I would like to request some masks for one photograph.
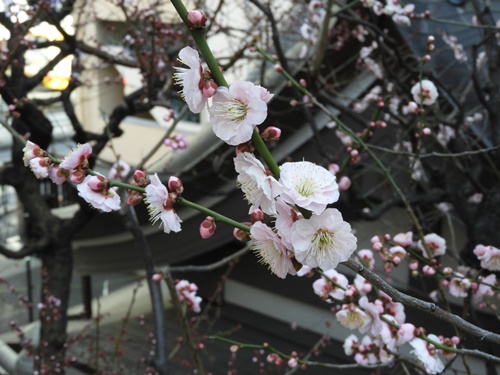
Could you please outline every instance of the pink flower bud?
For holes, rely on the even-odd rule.
[[[70,179],[73,183],[78,184],[82,183],[86,176],[86,175],[85,171],[77,170],[71,174],[71,175]]]
[[[217,90],[217,85],[213,79],[209,79],[211,80],[205,80],[202,90],[203,96],[207,98],[210,98],[216,94]]]
[[[157,282],[162,280],[163,279],[163,275],[159,273],[155,273],[152,277],[152,280]]]
[[[299,82],[300,86],[305,87],[303,88],[307,87],[307,81],[304,79],[300,79]]]
[[[264,213],[259,209],[253,209],[251,214],[250,215],[250,220],[253,224],[254,223],[258,221],[263,221],[264,219]]]
[[[235,151],[236,155],[243,152],[253,153],[255,151],[255,147],[253,146],[252,142],[247,142],[237,145]]]
[[[280,129],[276,127],[272,126],[267,128],[262,132],[261,137],[264,141],[277,141],[280,139],[281,133],[281,129]]]
[[[332,163],[330,165],[329,163],[328,169],[331,173],[335,175],[337,173],[340,171],[340,166],[338,164]]]
[[[177,177],[173,176],[172,175],[169,179],[168,184],[168,189],[169,191],[174,193],[178,196],[182,195],[182,194],[184,190],[182,181]]]
[[[205,27],[207,19],[206,17],[201,10],[193,10],[188,13],[187,17],[189,25],[192,29],[197,29]]]
[[[436,273],[436,269],[433,267],[426,265],[423,267],[423,271],[424,275],[431,276],[435,274]]]
[[[88,185],[91,189],[95,191],[100,191],[105,190],[110,187],[109,186],[109,181],[103,177],[101,176],[92,176],[88,181]]]
[[[242,242],[249,242],[251,239],[249,233],[241,229],[237,228],[236,227],[233,231],[233,236],[238,240]],[[252,223],[243,222],[242,224],[249,225],[247,224],[251,224]]]
[[[141,170],[136,170],[133,175],[133,178],[137,185],[143,187],[147,185],[147,173]]]
[[[414,259],[410,261],[409,265],[409,269],[413,271],[418,269],[419,265],[419,264],[418,260]]]
[[[207,239],[211,237],[214,233],[216,228],[215,219],[214,217],[208,216],[201,224],[199,229],[201,237],[204,239]]]
[[[345,176],[342,176],[338,182],[338,187],[340,191],[344,191],[349,189],[351,185],[351,181],[349,177]]]
[[[132,190],[129,190],[129,195],[127,200],[127,204],[133,206],[135,206],[142,202],[143,198],[143,194],[140,193]]]
[[[292,357],[288,361],[288,366],[292,368],[296,367],[298,364],[297,359]]]
[[[426,127],[427,128],[423,128],[422,130],[422,134],[425,136],[427,136],[431,135],[432,132],[431,129]]]
[[[279,64],[275,64],[274,68],[276,72],[281,72],[279,73],[283,72],[283,67]]]

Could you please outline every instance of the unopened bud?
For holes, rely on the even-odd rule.
[[[96,191],[100,191],[105,190],[109,188],[109,181],[103,177],[101,176],[92,176],[88,181],[88,185],[92,190]]]
[[[239,228],[235,228],[233,231],[233,236],[238,240],[242,242],[249,242],[251,239],[249,233]],[[245,223],[241,223],[245,225],[251,224],[252,223],[248,223],[244,222]]]
[[[86,175],[85,171],[77,170],[71,174],[71,175],[70,179],[73,183],[78,184],[82,183],[86,176]]]
[[[163,275],[160,273],[156,273],[152,276],[152,280],[157,282],[163,280]]]
[[[304,79],[300,79],[299,82],[300,86],[305,87],[303,88],[307,87],[307,81]]]
[[[201,237],[204,239],[207,239],[211,237],[214,233],[216,229],[215,218],[210,216],[208,216],[201,224],[199,229]]]
[[[263,140],[267,142],[272,141],[277,141],[280,139],[281,133],[281,129],[278,128],[273,126],[271,126],[267,128],[262,132],[261,137]]]
[[[255,151],[255,147],[254,147],[252,142],[248,141],[250,142],[247,142],[237,145],[235,151],[236,155],[243,152],[253,153]]]
[[[209,79],[211,80],[205,80],[204,85],[203,83],[202,93],[204,97],[209,98],[213,97],[216,94],[217,90],[217,85],[213,79]]]
[[[129,190],[129,195],[127,199],[127,204],[133,206],[135,206],[142,202],[143,198],[143,194],[140,193],[132,190]]]
[[[427,136],[431,135],[432,132],[431,129],[426,127],[427,128],[423,128],[422,130],[422,134],[425,136]]]
[[[187,17],[189,25],[192,29],[199,29],[205,27],[207,19],[206,17],[201,10],[194,10],[189,12],[188,13]]]
[[[280,72],[279,73],[283,72],[283,67],[279,64],[275,64],[274,68],[276,72]]]
[[[133,175],[133,178],[137,185],[143,187],[147,185],[147,173],[141,170],[136,170]]]
[[[174,193],[178,196],[182,195],[182,194],[184,190],[182,181],[177,177],[176,176],[172,176],[169,178],[168,185],[168,189],[169,191]]]
[[[349,177],[345,176],[343,176],[339,179],[338,184],[338,186],[339,190],[344,191],[349,189],[351,185],[351,181]]]
[[[253,209],[251,214],[250,215],[250,220],[253,224],[254,223],[258,221],[263,221],[264,219],[264,213],[259,209]]]

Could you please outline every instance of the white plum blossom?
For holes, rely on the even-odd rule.
[[[291,236],[293,223],[294,224],[298,219],[302,218],[302,214],[286,203],[282,199],[278,197],[276,201],[277,217],[276,215],[275,226],[278,234],[281,238],[283,244],[289,249],[293,249],[290,236]]]
[[[352,355],[356,352],[359,345],[359,340],[356,335],[352,334],[351,333],[344,341],[344,342],[343,346],[345,354],[349,356]]]
[[[323,270],[327,270],[335,268],[339,263],[348,260],[351,255],[356,249],[357,239],[351,232],[351,227],[347,222],[343,221],[341,213],[337,209],[329,208],[324,211],[319,215],[312,215],[310,219],[304,219],[298,220],[293,224],[292,231],[290,238],[295,254],[295,258],[302,264],[312,267],[319,267]]]
[[[343,300],[348,283],[347,278],[343,275],[332,269],[324,272],[324,275],[313,283],[313,289],[315,293],[321,298],[329,302],[333,302],[332,298],[338,300]]]
[[[492,271],[500,271],[500,249],[492,246],[485,246],[480,244],[475,247],[473,251],[476,256],[481,262],[480,264],[482,268]]]
[[[383,309],[379,303],[376,304],[372,302],[370,302],[366,296],[360,298],[358,304],[365,312],[369,317],[369,323],[360,328],[360,332],[364,333],[368,332],[375,337],[379,336],[383,328],[382,322],[380,318],[380,314],[382,313]]]
[[[78,146],[67,155],[59,165],[59,167],[69,171],[72,171],[79,168],[83,165],[88,163],[88,160],[92,154],[92,147],[87,143],[78,145]]]
[[[333,174],[324,168],[307,161],[301,162],[288,162],[283,164],[280,168],[280,181],[284,187],[284,191],[281,197],[285,202],[296,205],[317,214],[323,212],[328,204],[336,202],[339,197],[339,190]]]
[[[49,171],[52,167],[53,163],[50,158],[46,157],[36,157],[29,160],[29,164],[30,168],[34,174],[35,174],[36,178],[41,179],[47,178],[49,175]]]
[[[444,369],[444,365],[438,355],[438,349],[433,345],[417,337],[408,342],[414,348],[410,353],[415,354],[418,359],[424,366],[428,374],[437,374],[441,373]],[[435,335],[429,333],[428,338],[437,343],[441,342],[439,338]]]
[[[253,154],[245,152],[241,152],[234,158],[235,168],[238,174],[237,181],[245,195],[245,198],[253,205],[250,210],[254,207],[259,208],[265,213],[269,215],[274,215],[277,213],[276,208],[276,203],[275,198],[284,191],[282,186]]]
[[[362,310],[358,308],[358,307],[351,303],[342,307],[335,315],[340,324],[345,327],[352,330],[355,329],[364,329],[370,322],[370,317]]]
[[[218,87],[217,92],[212,98],[213,103],[209,110],[210,117],[215,135],[230,145],[235,146],[248,141],[251,139],[254,127],[263,123],[267,116],[267,103],[273,96],[264,88],[247,81],[236,81],[228,87]]]
[[[411,93],[415,102],[422,105],[431,105],[435,102],[439,95],[436,87],[432,81],[424,79],[415,84],[411,89]]]
[[[23,158],[24,166],[27,167],[30,165],[30,160],[37,158],[46,157],[47,155],[46,151],[41,149],[40,146],[30,141],[27,141],[26,145],[23,149]]]
[[[430,251],[432,257],[439,256],[445,254],[446,250],[446,240],[435,233],[431,233],[424,236],[424,241]],[[418,248],[422,251],[424,257],[428,259],[428,255],[424,245],[420,239],[417,243]]]
[[[413,233],[414,232],[410,231],[409,232],[396,234],[393,238],[393,241],[397,244],[403,247],[407,247],[412,245],[413,243]]]
[[[188,46],[180,50],[179,55],[179,61],[190,68],[174,67],[177,71],[174,75],[175,82],[182,86],[181,94],[192,113],[200,113],[204,108],[207,103],[208,98],[204,96],[200,87],[200,83],[202,80],[202,70],[201,63],[198,52],[194,49]]]
[[[162,223],[164,232],[168,234],[172,231],[178,233],[181,229],[180,223],[182,222],[173,208],[173,201],[168,190],[161,182],[157,174],[150,177],[150,184],[147,185],[145,189],[145,196],[144,200],[148,204],[148,208],[152,222],[155,223],[160,219]]]
[[[285,247],[276,233],[272,229],[262,222],[255,222],[250,229],[250,236],[254,241],[252,249],[258,257],[261,263],[268,265],[269,269],[279,277],[281,278],[285,278],[287,274],[295,275],[296,271]]]
[[[94,176],[88,175],[81,183],[77,185],[78,193],[85,201],[95,208],[107,212],[116,211],[120,209],[120,197],[115,190],[109,187],[109,182],[102,176]]]

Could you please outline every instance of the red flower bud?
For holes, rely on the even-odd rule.
[[[214,217],[208,216],[201,224],[199,229],[201,237],[204,239],[207,239],[211,237],[214,233],[216,228],[215,219]]]
[[[177,177],[173,176],[172,175],[169,179],[168,184],[168,189],[169,191],[174,193],[178,196],[182,195],[182,194],[184,190],[182,181]]]
[[[133,175],[133,178],[137,185],[143,187],[145,187],[147,184],[147,173],[141,170],[136,170]]]
[[[242,242],[249,242],[251,239],[249,233],[241,229],[237,228],[236,227],[233,231],[233,236],[238,240]],[[252,223],[249,223],[245,222],[241,224],[243,224],[248,225]]]
[[[263,221],[264,219],[264,213],[259,209],[253,209],[251,214],[250,215],[250,220],[253,224],[254,223],[258,221]]]
[[[266,128],[261,135],[261,138],[265,141],[277,141],[280,139],[281,133],[281,129],[280,129],[276,127],[272,126],[267,128]]]

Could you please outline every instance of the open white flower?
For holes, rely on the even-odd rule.
[[[424,79],[414,85],[411,89],[411,93],[415,102],[424,105],[431,105],[435,102],[439,95],[436,87],[432,81]]]
[[[336,209],[331,208],[326,210],[319,215],[314,215],[309,219],[302,219],[297,221],[293,224],[291,237],[296,259],[301,263],[310,267],[319,267],[324,271],[335,268],[339,263],[348,260],[351,255],[356,249],[357,239],[351,232],[351,227],[347,222],[343,221],[341,213]]]
[[[287,250],[276,233],[269,227],[261,222],[257,222],[250,228],[250,235],[254,242],[254,244],[252,248],[259,258],[260,262],[268,265],[271,271],[281,278],[285,278],[287,274],[295,275],[296,272],[292,262],[288,255]]]
[[[148,205],[148,209],[150,213],[151,221],[155,224],[159,218],[162,222],[164,233],[179,232],[181,229],[180,223],[182,222],[173,208],[173,201],[166,187],[160,181],[157,174],[150,177],[150,183],[146,187],[145,201]]]
[[[284,163],[280,168],[280,180],[285,190],[281,196],[284,201],[298,206],[311,211],[316,214],[320,214],[325,209],[327,205],[338,200],[339,196],[338,186],[335,180],[335,176],[323,167],[314,164],[310,162],[302,161],[304,162],[292,162]]]
[[[269,173],[261,162],[251,153],[243,152],[238,154],[234,160],[236,172],[238,173],[237,181],[245,195],[246,199],[254,206],[259,208],[265,213],[269,215],[276,215],[276,203],[275,198],[283,192],[283,188],[279,182]]]
[[[444,365],[438,355],[438,349],[433,345],[417,337],[408,342],[414,348],[410,353],[415,354],[418,359],[424,366],[428,374],[436,374],[441,373],[444,369]],[[437,343],[441,343],[441,340],[437,336],[433,334],[429,334],[428,338]]]
[[[204,96],[200,87],[200,83],[202,80],[202,70],[201,63],[198,52],[194,49],[188,46],[180,50],[179,55],[179,59],[183,64],[188,66],[190,68],[174,67],[177,71],[174,75],[175,82],[182,86],[181,94],[192,113],[200,113],[204,108],[208,99]]]
[[[229,144],[235,146],[250,140],[253,132],[254,126],[261,124],[267,118],[267,102],[271,99],[272,95],[264,88],[247,81],[236,81],[228,87],[218,87],[217,92],[212,98],[213,103],[209,110],[210,117],[213,125],[213,130],[217,137]]]

